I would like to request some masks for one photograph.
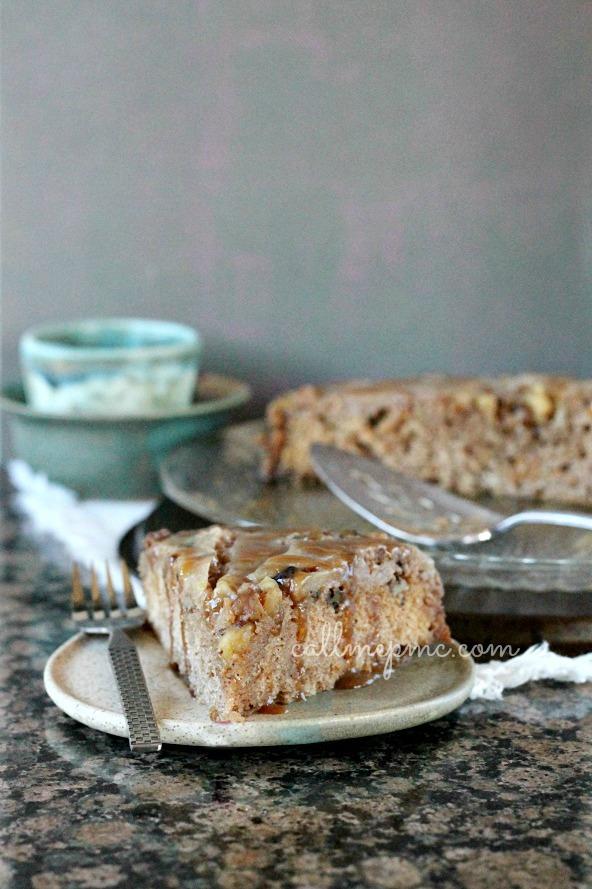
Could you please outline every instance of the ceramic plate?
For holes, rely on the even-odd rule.
[[[365,533],[372,527],[344,505],[323,486],[295,485],[286,480],[266,484],[260,476],[262,422],[257,421],[230,426],[220,434],[180,448],[171,453],[161,466],[161,479],[166,495],[182,507],[212,521],[234,524],[262,524],[280,526],[314,525],[334,529],[353,528]],[[430,551],[445,583],[467,587],[505,589],[514,593],[516,589],[555,593],[592,591],[592,533],[541,526],[523,526],[485,543]],[[515,512],[528,506],[524,501],[491,499],[481,501],[502,514]]]
[[[195,701],[182,679],[168,666],[165,651],[150,630],[138,630],[134,634],[164,743],[197,746],[222,747],[265,746],[322,742],[386,733],[432,721],[456,709],[468,697],[473,681],[473,663],[470,657],[461,655],[455,645],[448,647],[446,656],[423,654],[415,656],[394,671],[388,681],[382,678],[363,688],[325,692],[288,706],[283,714],[256,715],[241,723],[216,723],[211,721],[206,707]],[[123,737],[128,735],[108,657],[106,638],[78,636],[70,639],[51,656],[44,672],[45,689],[56,705],[72,718],[92,728]]]

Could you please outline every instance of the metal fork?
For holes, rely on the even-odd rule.
[[[90,590],[82,584],[79,567],[75,562],[72,568],[72,618],[79,631],[91,635],[109,635],[108,650],[122,705],[128,725],[130,749],[135,752],[159,752],[162,746],[158,728],[136,647],[125,631],[142,626],[145,620],[145,611],[137,605],[127,567],[122,560],[121,567],[124,591],[115,591],[108,564],[106,564],[106,588],[101,591],[94,566],[90,570]]]

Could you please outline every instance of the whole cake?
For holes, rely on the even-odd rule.
[[[311,444],[320,442],[379,459],[388,466],[468,496],[484,493],[592,504],[592,381],[527,374],[494,378],[459,378],[427,376],[414,379],[377,382],[349,382],[322,387],[306,386],[280,396],[269,404],[266,415],[264,471],[267,477],[289,476],[299,479],[315,477],[310,458]]]
[[[339,680],[361,685],[381,672],[386,672],[417,646],[451,641],[442,604],[442,584],[431,559],[409,544],[402,544],[380,533],[364,536],[351,532],[305,530],[275,531],[214,526],[201,530],[171,534],[165,530],[147,536],[140,563],[149,619],[173,665],[177,666],[197,698],[208,705],[213,720],[238,720],[270,704],[289,702],[334,687]]]

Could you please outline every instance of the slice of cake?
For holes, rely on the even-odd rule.
[[[310,445],[319,442],[380,459],[386,465],[469,496],[484,493],[592,504],[592,381],[530,375],[476,379],[434,377],[378,382],[351,382],[322,387],[307,386],[285,394],[271,402],[266,412],[265,473],[268,478],[287,475],[299,479],[315,477],[310,460]]]
[[[387,671],[415,647],[450,640],[442,603],[442,584],[431,559],[415,548],[379,533],[371,535],[304,530],[276,531],[214,527],[174,534],[164,531],[148,535],[139,564],[150,622],[173,663],[187,680],[196,697],[209,706],[212,719],[236,720],[275,702],[289,702],[333,687],[340,680],[363,684],[373,674]]]

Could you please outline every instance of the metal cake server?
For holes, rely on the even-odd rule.
[[[311,457],[314,468],[320,478],[341,501],[359,515],[382,530],[402,540],[426,546],[465,545],[485,541],[518,525],[525,524],[542,524],[576,528],[582,530],[592,530],[592,514],[546,509],[529,509],[510,515],[504,515],[453,494],[436,485],[415,479],[388,468],[378,461],[349,453],[328,445],[314,444],[311,450]]]

